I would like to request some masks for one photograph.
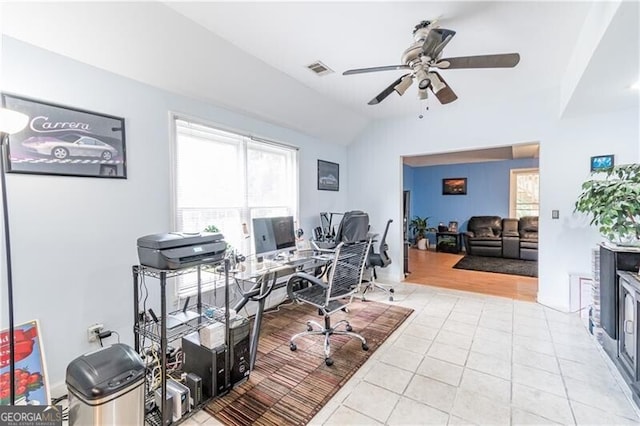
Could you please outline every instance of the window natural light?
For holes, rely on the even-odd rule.
[[[510,176],[510,217],[515,218],[520,218],[526,216],[539,216],[539,169],[512,169]]]
[[[259,140],[175,117],[174,193],[174,226],[177,231],[188,232],[199,232],[210,226],[217,227],[234,250],[247,256],[254,252],[251,236],[252,217],[293,216],[297,219],[298,195],[297,149],[272,142]]]

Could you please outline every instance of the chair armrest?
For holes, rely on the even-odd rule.
[[[293,287],[294,283],[303,281],[307,281],[326,289],[328,285],[324,283],[321,279],[310,274],[302,272],[296,272],[288,279],[286,288],[287,290],[287,294],[290,300],[295,301],[296,299],[295,295],[293,291]]]

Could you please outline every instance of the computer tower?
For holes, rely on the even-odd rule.
[[[250,371],[250,325],[248,320],[243,317],[237,316],[230,321],[230,375],[231,385],[234,386],[245,381],[249,377]]]
[[[183,371],[189,373],[193,373],[202,379],[202,394],[203,398],[218,396],[226,391],[225,382],[225,365],[226,347],[222,346],[212,349],[207,348],[201,345],[198,332],[195,332],[182,338],[183,364]]]

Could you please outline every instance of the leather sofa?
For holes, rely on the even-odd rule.
[[[520,254],[520,259],[531,260],[538,260],[538,216],[527,216],[520,218],[518,223]]]
[[[497,216],[474,216],[469,219],[467,230],[463,235],[465,248],[468,255],[498,257],[529,260],[538,260],[538,216],[530,216],[519,219],[507,218],[501,218]]]

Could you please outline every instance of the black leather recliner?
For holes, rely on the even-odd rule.
[[[469,219],[467,227],[467,231],[464,235],[464,242],[467,254],[470,255],[502,257],[502,218],[497,216],[474,216]]]
[[[526,216],[519,219],[518,228],[520,239],[520,258],[526,260],[538,260],[538,216]]]

